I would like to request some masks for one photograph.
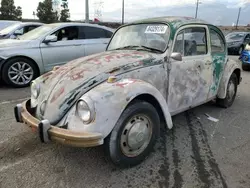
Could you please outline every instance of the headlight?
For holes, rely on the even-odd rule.
[[[40,89],[39,85],[34,82],[32,82],[31,87],[31,94],[32,98],[37,99],[40,93]]]
[[[93,121],[94,117],[94,111],[93,106],[91,102],[88,105],[84,100],[80,100],[77,102],[76,109],[77,114],[82,121],[86,124],[91,123],[89,122]]]

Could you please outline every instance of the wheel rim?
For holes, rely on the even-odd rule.
[[[17,62],[10,66],[10,68],[8,70],[8,76],[10,80],[14,83],[18,85],[24,85],[28,83],[32,80],[34,73],[34,72],[31,66],[28,64],[24,62]]]
[[[228,97],[229,101],[233,100],[233,98],[235,94],[235,85],[233,81],[231,79],[228,86]]]
[[[124,155],[128,156],[129,157],[133,157],[137,156],[143,152],[148,145],[151,139],[152,133],[152,123],[149,118],[145,115],[136,115],[129,120],[125,126],[122,132],[120,146],[121,144],[121,149]]]

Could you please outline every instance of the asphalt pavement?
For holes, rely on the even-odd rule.
[[[13,107],[18,103],[26,99],[30,95],[29,88],[19,89],[15,89],[0,85],[0,188],[7,188],[19,187],[30,188],[49,188],[53,187],[72,188],[104,188],[108,187],[119,188],[127,187],[136,188],[150,187],[155,188],[198,188],[202,187],[207,188],[246,188],[250,187],[250,117],[249,113],[250,103],[250,72],[243,71],[242,74],[243,79],[238,91],[236,99],[232,107],[227,109],[219,108],[212,102],[203,105],[173,117],[174,127],[171,131],[162,127],[161,136],[153,153],[141,164],[135,167],[127,169],[120,169],[111,164],[105,157],[102,146],[94,148],[72,148],[54,144],[41,144],[38,137],[25,126],[15,122],[13,111]],[[214,122],[207,119],[206,113],[220,121]],[[231,57],[235,59],[238,57]]]

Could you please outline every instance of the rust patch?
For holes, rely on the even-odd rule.
[[[59,97],[63,94],[65,90],[64,91],[64,87],[62,87],[56,92],[55,93],[50,101],[50,103],[52,103]]]
[[[74,81],[79,79],[84,78],[84,73],[85,71],[89,71],[89,69],[83,69],[81,70],[76,73],[74,73],[70,75],[70,79]]]

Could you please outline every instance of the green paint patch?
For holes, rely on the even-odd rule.
[[[226,57],[225,54],[217,54],[212,56],[213,62],[213,66],[214,70],[213,75],[213,81],[212,85],[210,89],[214,92],[216,92],[219,86],[220,78],[221,80],[222,73],[224,69],[225,63],[226,63],[225,58]]]

